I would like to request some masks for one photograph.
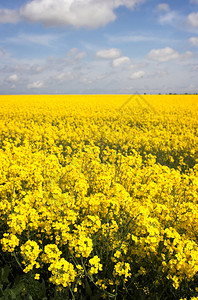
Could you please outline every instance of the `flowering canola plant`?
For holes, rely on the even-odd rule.
[[[24,275],[32,274],[35,281],[44,281],[60,293],[68,292],[74,299],[80,299],[82,293],[108,299],[136,299],[146,297],[143,299],[198,299],[198,100],[198,96],[188,95],[155,96],[147,95],[142,102],[138,95],[129,100],[129,95],[119,95],[99,96],[0,96],[0,226],[1,262],[6,257],[11,259],[13,273],[22,268]]]

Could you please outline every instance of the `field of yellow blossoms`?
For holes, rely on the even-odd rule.
[[[0,268],[0,299],[30,299],[34,300],[55,299],[68,299],[85,300],[109,299],[192,300],[198,299],[198,95],[139,96],[121,95],[91,96],[0,96]]]

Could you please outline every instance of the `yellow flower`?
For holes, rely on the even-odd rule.
[[[115,264],[113,273],[115,277],[116,275],[120,276],[124,276],[126,280],[127,277],[131,277],[130,268],[131,270],[129,263],[121,262],[117,262],[119,263]]]
[[[55,284],[57,285],[61,285],[64,287],[66,287],[70,285],[74,281],[77,274],[74,269],[73,265],[65,260],[66,259],[62,258],[58,260],[51,263],[48,269],[50,272],[51,270],[52,276],[50,277],[50,281]]]
[[[26,273],[33,270],[38,281],[40,267],[45,274],[44,278],[49,281],[47,269],[51,272],[50,281],[57,286],[60,292],[69,287],[76,292],[78,285],[82,285],[78,292],[85,289],[86,277],[97,282],[98,287],[109,292],[116,291],[115,286],[123,288],[125,283],[132,275],[132,269],[141,276],[141,287],[138,276],[133,278],[134,286],[152,298],[153,285],[164,287],[163,277],[176,289],[180,288],[187,295],[184,282],[197,292],[194,278],[198,272],[197,256],[198,214],[197,200],[198,196],[198,164],[197,139],[198,101],[195,95],[183,96],[179,95],[169,96],[144,95],[145,102],[140,96],[139,102],[127,95],[99,96],[0,96],[0,216],[1,242],[2,250],[11,256],[11,262],[23,265]],[[151,267],[158,276],[153,278],[152,287],[144,280]]]
[[[89,273],[91,275],[95,274],[99,273],[97,272],[102,270],[102,264],[100,264],[100,258],[97,256],[92,257],[94,258],[89,259],[89,262],[91,266],[91,270],[90,268]]]
[[[4,233],[3,236],[5,236],[1,239],[2,249],[5,253],[6,251],[10,252],[13,252],[18,245],[19,245],[19,241],[20,241],[16,236],[16,235],[8,233]]]
[[[40,278],[40,274],[36,273],[34,278],[35,280],[39,280]]]
[[[22,255],[24,260],[23,263],[26,267],[23,271],[26,273],[30,271],[34,266],[39,267],[38,262],[35,260],[38,258],[39,254],[41,251],[38,245],[35,241],[29,240],[26,243],[21,246],[21,255]]]

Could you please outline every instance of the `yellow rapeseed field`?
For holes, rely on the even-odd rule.
[[[81,299],[86,295],[93,299],[198,299],[198,95],[170,95],[166,96],[134,95],[49,96],[0,96],[0,218],[1,267],[4,271],[7,266],[13,275],[8,278],[13,282],[17,273],[23,284],[17,299],[25,299],[30,291],[30,280],[33,287],[45,286],[45,299]],[[1,293],[6,291],[6,283],[0,281]],[[38,292],[32,299],[44,299]]]

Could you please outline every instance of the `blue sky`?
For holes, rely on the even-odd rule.
[[[198,93],[198,0],[177,0],[173,1],[141,0],[30,0],[1,0],[0,5],[0,94],[132,94],[137,92],[142,93]]]

